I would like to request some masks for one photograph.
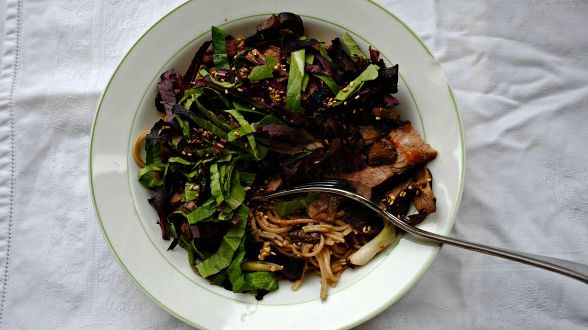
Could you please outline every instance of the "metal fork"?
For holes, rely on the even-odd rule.
[[[403,220],[382,209],[375,203],[354,192],[354,190],[347,182],[336,180],[324,180],[303,184],[291,189],[283,190],[278,192],[255,198],[257,200],[266,200],[296,194],[312,192],[322,192],[340,195],[356,201],[374,211],[383,218],[391,222],[397,227],[416,237],[429,241],[455,246],[469,250],[487,254],[522,263],[544,269],[567,276],[588,284],[588,265],[578,263],[562,259],[526,253],[516,252],[437,234],[420,229],[407,223],[408,217]]]

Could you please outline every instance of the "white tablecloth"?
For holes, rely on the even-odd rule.
[[[0,123],[0,324],[7,329],[99,329],[188,328],[158,307],[134,285],[114,259],[99,231],[89,196],[87,161],[90,128],[97,101],[112,70],[139,35],[163,14],[178,4],[178,0],[129,0],[121,1],[37,0],[33,1],[1,0],[1,21]],[[415,29],[440,61],[454,87],[463,118],[467,147],[465,193],[453,235],[519,250],[588,263],[588,2],[583,0],[473,1],[401,1],[380,2]],[[399,301],[359,329],[584,329],[588,327],[588,286],[554,274],[494,258],[446,247],[420,281]]]

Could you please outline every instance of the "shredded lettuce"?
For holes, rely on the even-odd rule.
[[[184,190],[184,194],[182,198],[183,203],[184,202],[189,202],[198,199],[198,198],[200,194],[201,185],[196,183],[188,182],[185,185]]]
[[[138,180],[145,186],[149,188],[154,188],[158,187],[163,186],[164,182],[163,177],[163,169],[161,165],[157,164],[149,164],[144,167],[139,169],[138,174]]]
[[[340,90],[339,87],[335,81],[332,77],[320,74],[314,74],[315,77],[323,81],[331,91],[334,94],[332,95],[337,95]]]
[[[215,203],[215,199],[211,198],[201,205],[192,211],[188,213],[184,213],[183,211],[177,211],[173,213],[183,215],[187,219],[189,224],[192,225],[202,221],[208,219],[215,213],[217,209]]]
[[[342,37],[341,39],[343,47],[345,51],[352,59],[352,60],[356,62],[360,60],[367,60],[367,58],[363,53],[357,44],[350,35],[346,32]]]
[[[278,283],[275,274],[268,272],[243,272],[241,266],[245,260],[244,240],[239,247],[238,251],[226,271],[227,274],[232,287],[232,291],[237,293],[251,291],[260,290],[275,291],[278,287]]]
[[[304,75],[305,61],[305,49],[301,49],[291,53],[290,60],[290,65],[288,77],[286,97],[286,109],[295,112],[299,112],[301,107],[301,98],[302,84]]]
[[[335,97],[336,104],[339,104],[347,99],[356,92],[360,90],[364,83],[367,81],[375,80],[378,76],[378,71],[379,67],[374,64],[370,64],[360,75],[351,82],[344,88],[339,91]]]
[[[247,218],[249,210],[246,206],[242,205],[238,210],[236,216],[239,221],[237,225],[232,226],[223,237],[221,244],[217,251],[211,256],[195,266],[198,272],[202,277],[206,278],[219,272],[229,266],[233,258],[234,253],[238,248],[244,236],[247,222]]]
[[[304,197],[278,203],[275,206],[276,211],[281,217],[286,216],[300,210],[307,208],[309,204],[318,197],[318,193],[310,193]]]
[[[217,27],[212,26],[211,31],[212,38],[213,60],[215,67],[222,69],[229,69],[229,63],[226,46],[225,35],[223,30]]]
[[[274,67],[276,66],[277,62],[272,56],[266,56],[266,64],[253,67],[248,77],[250,81],[255,81],[267,79],[272,78],[273,76]]]

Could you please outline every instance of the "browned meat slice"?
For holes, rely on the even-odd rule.
[[[394,110],[381,107],[374,107],[376,108],[372,109],[372,114],[376,117],[392,121],[396,121],[400,118],[400,114],[396,111]]]
[[[425,214],[427,215],[436,212],[436,199],[431,185],[432,181],[432,176],[430,171],[427,167],[423,167],[417,171],[416,176],[416,191],[413,200],[415,207],[420,214]]]
[[[390,131],[387,138],[395,145],[398,153],[398,159],[396,164],[402,164],[407,168],[411,167],[415,165],[429,161],[437,157],[437,152],[428,144],[422,139],[418,132],[414,130],[411,123],[407,121],[397,128]]]
[[[313,219],[318,221],[333,222],[338,211],[339,206],[344,199],[344,197],[336,195],[323,193],[319,195],[320,196],[310,203],[307,209],[308,215]]]
[[[394,176],[404,172],[416,165],[424,163],[435,158],[437,153],[430,145],[426,143],[414,129],[409,121],[390,131],[387,138],[395,146],[397,154],[396,160],[393,164],[377,166],[369,166],[359,171],[348,173],[336,173],[329,176],[349,181],[357,190],[357,192],[367,198],[371,197],[371,189],[381,184]]]
[[[382,139],[371,146],[368,151],[367,160],[368,165],[374,166],[391,164],[395,162],[397,157],[396,150],[394,146],[390,141],[386,139]]]
[[[369,125],[371,126],[359,126],[359,130],[363,140],[364,140],[365,145],[369,145],[379,140],[384,134],[381,130],[377,129],[373,126]]]

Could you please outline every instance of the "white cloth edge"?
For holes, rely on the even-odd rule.
[[[10,258],[12,235],[12,227],[15,177],[14,172],[14,94],[17,82],[21,15],[21,2],[7,0],[5,4],[5,11],[2,64],[2,68],[0,72],[0,326],[2,325],[8,277],[8,270],[10,263]]]

